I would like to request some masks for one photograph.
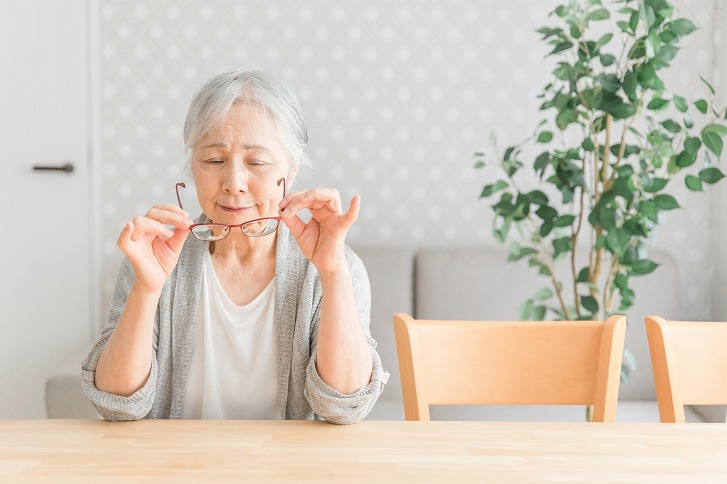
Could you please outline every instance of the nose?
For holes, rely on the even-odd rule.
[[[249,174],[244,162],[235,160],[232,162],[227,164],[224,175],[222,190],[226,192],[234,195],[248,190],[248,182]]]

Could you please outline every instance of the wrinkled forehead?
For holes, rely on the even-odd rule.
[[[236,101],[226,113],[221,113],[214,118],[209,119],[205,131],[201,133],[193,145],[193,149],[203,148],[213,144],[230,143],[234,140],[243,144],[264,146],[272,144],[282,145],[280,133],[275,119],[269,110],[257,103]]]

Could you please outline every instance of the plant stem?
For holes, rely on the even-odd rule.
[[[618,254],[613,254],[613,258],[611,263],[606,281],[604,286],[602,302],[603,315],[604,319],[612,311],[613,301],[615,293],[610,290],[619,268],[619,258]]]
[[[555,275],[555,268],[554,263],[548,264],[550,274],[552,283],[556,292],[556,294],[566,319],[567,320],[571,320],[571,316],[562,294],[561,288]]]

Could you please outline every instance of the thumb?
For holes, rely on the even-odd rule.
[[[352,199],[350,204],[349,209],[343,216],[343,225],[346,230],[350,228],[357,219],[360,209],[360,195],[355,195]]]
[[[166,242],[170,249],[176,253],[180,253],[185,241],[190,233],[190,229],[174,228],[172,236],[166,240]]]

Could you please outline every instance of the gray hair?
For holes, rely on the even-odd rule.
[[[310,161],[306,151],[308,140],[308,127],[298,100],[292,89],[282,78],[260,70],[233,69],[216,75],[207,81],[193,97],[187,113],[184,129],[184,140],[186,151],[190,153],[195,143],[209,131],[220,125],[233,105],[237,103],[247,103],[259,106],[272,118],[277,128],[283,145],[287,151],[292,163],[310,166]]]

